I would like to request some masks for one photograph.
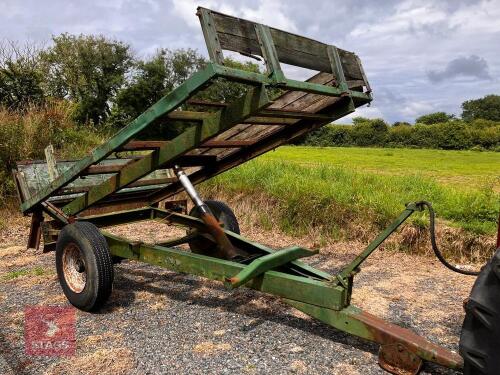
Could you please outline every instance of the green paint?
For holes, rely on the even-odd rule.
[[[320,251],[312,251],[298,247],[291,247],[285,249],[279,250],[267,255],[260,257],[252,262],[236,275],[226,280],[226,285],[231,288],[236,288],[246,283],[264,273],[278,267],[297,259],[314,255]]]
[[[341,283],[345,283],[351,275],[352,277],[359,267],[391,234],[397,230],[402,223],[403,223],[417,210],[421,211],[423,209],[414,203],[410,203],[406,205],[406,209],[402,212],[396,220],[395,220],[371,242],[362,253],[357,256],[354,260],[345,267],[337,277]]]
[[[150,173],[154,170],[164,165],[193,148],[197,145],[219,134],[230,127],[240,123],[271,103],[264,86],[259,86],[248,91],[245,96],[222,110],[218,111],[203,119],[200,125],[191,127],[156,151],[122,168],[119,174],[114,175],[100,184],[91,188],[88,193],[77,198],[62,208],[67,215],[74,215],[109,195],[118,190]]]
[[[261,48],[262,54],[265,60],[267,68],[268,73],[272,80],[277,83],[284,83],[286,79],[281,69],[279,60],[277,52],[270,31],[269,27],[261,24],[255,24],[255,31]]]
[[[26,201],[21,206],[22,212],[26,212],[44,200],[56,191],[79,176],[81,172],[90,166],[98,162],[126,143],[155,120],[176,108],[196,92],[208,84],[215,74],[212,64],[208,64],[206,68],[196,73],[176,89],[165,96],[147,110],[105,143],[94,149],[91,154],[79,161],[44,188],[40,189],[33,197]]]
[[[242,271],[246,265],[170,248],[145,244],[132,244],[122,238],[103,232],[109,246],[112,255],[160,266],[178,272],[182,272],[205,277],[213,280],[222,281]],[[253,279],[246,284],[247,287],[285,298],[332,309],[341,309],[345,303],[345,289],[329,282],[317,280],[307,277],[303,277],[275,271],[268,271],[258,277]]]

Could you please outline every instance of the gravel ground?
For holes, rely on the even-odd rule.
[[[265,373],[282,374],[385,374],[377,365],[376,346],[328,327],[283,304],[276,298],[242,288],[229,292],[221,284],[188,275],[173,273],[160,268],[127,261],[116,266],[114,290],[110,301],[100,313],[94,314],[77,311],[77,354],[70,358],[28,356],[24,354],[24,306],[47,305],[68,306],[55,275],[53,253],[43,255],[24,248],[28,228],[26,220],[16,219],[14,224],[0,234],[0,309],[2,316],[0,331],[0,374],[7,374],[121,374],[233,374],[238,373],[261,374]],[[468,295],[473,279],[448,272],[433,259],[379,250],[366,264],[356,279],[353,303],[392,322],[412,329],[433,341],[456,350],[463,315],[462,302]],[[350,242],[324,245],[319,256],[309,258],[308,262],[327,271],[335,271],[361,249],[363,244]],[[282,247],[297,244],[311,247],[315,245],[313,238],[293,238],[243,223],[242,232],[253,239],[275,247]],[[175,232],[160,224],[142,223],[112,229],[114,233],[153,242]],[[423,374],[454,374],[449,370],[427,365]],[[13,272],[25,270],[24,274],[13,277]]]

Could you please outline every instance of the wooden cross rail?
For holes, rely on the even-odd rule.
[[[103,165],[93,165],[87,168],[81,175],[91,175],[106,174],[117,173],[126,166],[136,161],[134,160],[130,160],[125,164]]]
[[[197,147],[202,148],[235,148],[244,147],[252,145],[255,142],[251,140],[221,140],[223,141],[215,140],[211,140]]]
[[[321,114],[302,111],[295,111],[272,109],[267,109],[259,112],[258,116],[265,117],[274,117],[290,119],[300,119],[323,120],[327,120],[332,119],[332,116],[325,114]]]
[[[142,179],[128,185],[128,188],[140,187],[154,185],[163,185],[177,181],[177,177],[168,177],[164,178],[158,178]],[[74,194],[79,193],[86,192],[90,190],[91,186],[75,186],[73,187],[65,187],[59,190],[57,194],[65,195],[68,194]]]
[[[259,116],[255,116],[248,119],[244,121],[244,123],[258,125],[271,125],[269,126],[278,125],[289,125],[295,123],[297,119],[292,118],[274,117],[269,116],[269,117],[260,116],[260,113]]]
[[[148,150],[152,150],[160,148],[164,146],[169,141],[147,141],[133,140],[122,146],[119,150],[122,151],[133,151]]]
[[[194,99],[190,99],[185,103],[192,105],[200,106],[213,107],[219,107],[217,108],[225,107],[229,104],[228,103],[216,102],[204,100]]]

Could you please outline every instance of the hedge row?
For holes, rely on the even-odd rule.
[[[363,146],[427,148],[456,150],[467,149],[482,149],[500,151],[500,122],[479,119],[468,122],[460,120],[455,120],[429,125],[418,123],[414,125],[403,124],[398,126],[389,126],[382,119],[359,121],[353,125],[328,125],[309,134],[298,143],[315,146]]]

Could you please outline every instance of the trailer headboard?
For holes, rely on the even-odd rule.
[[[352,81],[360,81],[359,86],[364,86],[369,93],[371,89],[357,54],[315,40],[246,20],[230,16],[204,8],[199,7],[197,13],[200,20],[210,59],[215,63],[224,65],[223,50],[235,51],[244,55],[260,56],[265,60],[267,68],[269,74],[273,74],[280,78],[281,73],[280,62],[321,72],[332,73],[335,77],[338,86],[347,89],[347,80],[352,82],[349,86],[353,87]]]

